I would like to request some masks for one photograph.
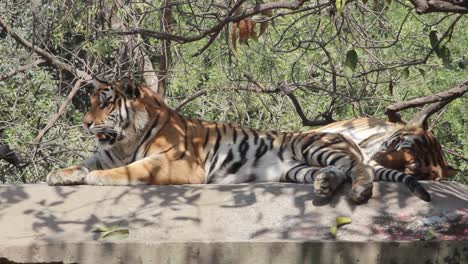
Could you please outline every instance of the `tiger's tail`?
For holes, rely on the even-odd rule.
[[[400,182],[405,184],[409,189],[412,192],[418,197],[423,200],[427,202],[431,202],[431,196],[417,180],[414,176],[408,175],[396,170],[386,168],[379,165],[376,166],[374,165],[375,172],[374,177],[374,181],[396,182]]]

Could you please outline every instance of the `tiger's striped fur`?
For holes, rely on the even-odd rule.
[[[336,122],[320,128],[315,131],[340,133],[347,136],[360,146],[362,152],[382,166],[400,171],[410,175],[414,175],[418,180],[438,180],[448,178],[456,174],[457,170],[450,166],[446,161],[441,145],[432,132],[426,129],[422,125],[413,123],[403,124],[389,122],[378,118],[358,118],[356,119]],[[377,180],[381,175],[377,174]]]
[[[366,201],[372,196],[372,187],[374,168],[365,162],[365,158],[357,144],[341,134],[315,131],[293,133],[255,130],[231,124],[202,121],[185,117],[169,108],[160,97],[145,87],[135,85],[130,79],[123,79],[110,84],[96,81],[97,89],[91,99],[91,108],[83,120],[85,127],[96,136],[99,148],[96,154],[78,166],[50,172],[46,180],[50,185],[73,184],[93,184],[98,185],[220,183],[226,184],[250,182],[284,182],[311,183],[319,196],[330,196],[346,180],[351,180],[352,186],[349,195],[351,199],[358,203]],[[429,201],[430,196],[412,177],[390,169],[378,168],[395,176],[391,180],[400,181],[405,178],[404,182],[422,199]]]

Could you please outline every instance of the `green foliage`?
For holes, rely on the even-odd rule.
[[[419,16],[396,3],[375,12],[354,2],[348,4],[342,16],[334,16],[327,13],[291,14],[275,18],[264,35],[257,41],[251,41],[235,52],[230,48],[229,31],[224,29],[210,47],[199,56],[193,57],[206,43],[206,39],[186,44],[172,43],[172,63],[168,79],[168,103],[175,107],[184,99],[201,90],[206,90],[207,94],[194,100],[181,110],[185,115],[206,120],[232,122],[256,128],[282,130],[306,130],[311,128],[301,126],[301,122],[288,98],[279,93],[264,93],[253,91],[261,89],[250,82],[245,76],[252,76],[264,89],[275,90],[281,85],[297,85],[294,92],[307,116],[312,119],[333,108],[336,121],[359,116],[383,116],[383,108],[391,103],[447,90],[468,78],[468,35],[464,31],[468,26],[468,17],[461,18],[448,39],[439,40],[453,20],[453,16],[434,14]],[[30,144],[51,118],[71,88],[60,81],[67,78],[47,68],[34,68],[0,83],[0,141],[8,144],[27,159],[35,162],[21,171],[0,160],[0,182],[35,182],[43,180],[50,169],[77,163],[94,149],[94,143],[81,129],[81,117],[86,108],[87,90],[80,91],[66,113],[48,133],[39,147]],[[49,51],[69,61],[99,62],[90,71],[109,80],[129,74],[141,80],[141,74],[130,64],[120,67],[120,63],[130,51],[120,49],[126,40],[123,36],[106,34],[107,20],[102,17],[100,7],[84,1],[72,1],[75,5],[71,9],[61,1],[49,0],[42,5],[4,12],[7,8],[0,3],[0,15],[13,23],[14,29],[28,39],[36,39],[38,45],[50,47]],[[441,115],[433,116],[431,122],[436,135],[444,145],[466,157],[468,153],[468,99],[464,97],[453,102]],[[201,14],[223,14],[214,10],[207,10],[207,1],[195,1],[193,5],[181,4],[174,8],[174,34],[190,37],[199,33],[191,26],[196,23],[202,29],[213,27],[219,20],[200,18]],[[139,1],[114,13],[117,18],[131,17],[129,26],[159,31],[161,27],[160,22],[159,2],[153,6]],[[11,38],[0,35],[0,75],[37,59],[31,52],[20,47]],[[158,68],[161,40],[145,37],[138,44],[143,45],[150,55],[154,66]],[[467,183],[468,165],[462,159],[449,155],[450,163],[463,170],[455,179]],[[434,52],[425,63],[410,63],[422,59],[433,48]],[[407,120],[416,111],[405,111],[404,116]],[[346,1],[341,1],[339,12],[344,10]],[[199,16],[188,16],[193,11]]]

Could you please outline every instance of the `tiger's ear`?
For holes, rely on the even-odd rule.
[[[100,90],[98,89],[109,87],[111,84],[105,81],[101,80],[96,77],[93,77],[88,83],[93,85],[95,91]]]
[[[427,113],[423,111],[421,112],[416,113],[410,121],[408,121],[407,125],[409,126],[413,126],[422,128],[426,131],[427,131],[429,127],[428,124],[428,119],[430,115]]]
[[[120,80],[115,82],[114,85],[118,92],[122,93],[124,96],[130,99],[133,99],[140,96],[140,92],[139,88],[131,79],[127,78],[123,78]]]

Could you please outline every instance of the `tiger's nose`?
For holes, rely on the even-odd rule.
[[[93,124],[93,120],[94,118],[90,115],[88,114],[84,116],[82,120],[83,126],[84,124],[85,129],[89,129]]]
[[[93,124],[93,122],[87,121],[83,121],[83,124],[86,129],[89,129]]]

